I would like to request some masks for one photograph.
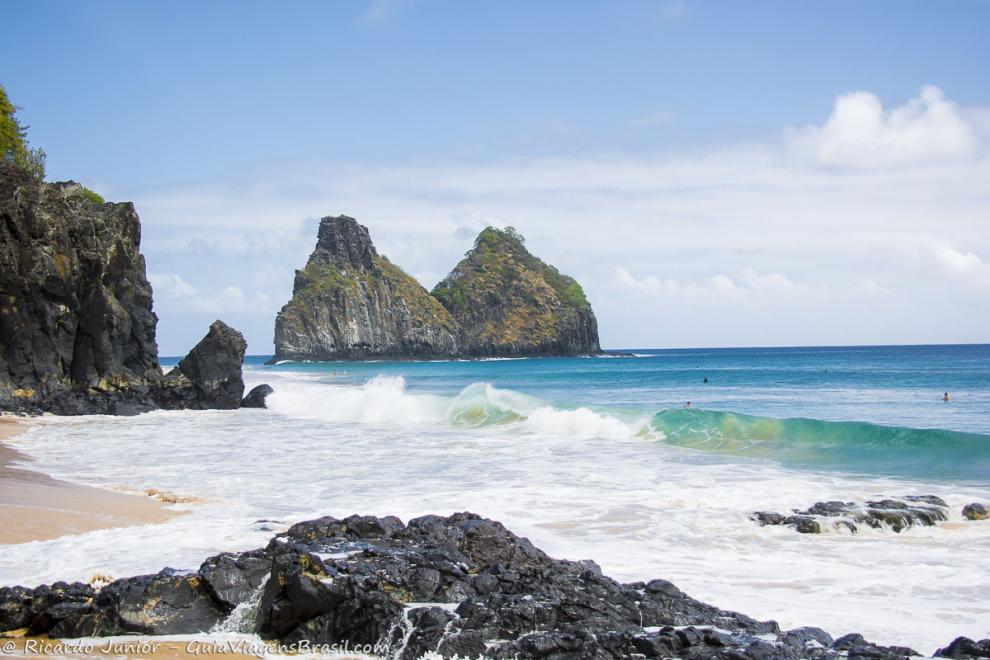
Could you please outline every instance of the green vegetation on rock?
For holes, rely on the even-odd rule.
[[[530,253],[524,245],[524,238],[512,227],[501,230],[487,226],[477,237],[473,248],[445,279],[435,287],[432,293],[451,314],[460,327],[460,345],[462,353],[473,355],[563,355],[599,352],[596,320],[580,284]]]
[[[600,352],[595,317],[579,283],[529,253],[520,234],[510,227],[503,230],[488,227],[477,237],[474,247],[431,295],[416,280],[376,251],[366,228],[347,216],[324,218],[320,224],[317,245],[305,267],[296,273],[293,298],[283,307],[275,322],[276,360],[289,359],[333,360],[341,359],[454,357],[461,356],[572,355]]]
[[[105,201],[103,197],[94,191],[81,185],[78,190],[74,193],[94,203],[101,205],[105,204]]]
[[[413,278],[376,251],[366,228],[347,216],[324,218],[321,222],[316,248],[305,267],[297,272],[292,299],[283,307],[276,320],[276,359],[361,359],[379,357],[407,358],[450,357],[456,354],[456,325],[447,310]]]

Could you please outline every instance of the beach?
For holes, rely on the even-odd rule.
[[[5,417],[0,419],[0,514],[5,522],[0,527],[0,545],[6,545],[40,541],[97,530],[128,526],[161,523],[181,514],[155,499],[79,485],[52,478],[42,473],[14,466],[30,459],[7,442],[30,429],[31,421]]]

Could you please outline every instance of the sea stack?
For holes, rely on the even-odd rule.
[[[462,354],[472,356],[560,356],[597,354],[601,352],[595,315],[579,283],[533,255],[525,248],[523,237],[510,226],[503,231],[489,226],[479,234],[473,247],[444,280],[435,287],[432,293],[450,313],[459,326],[458,341]]]
[[[355,360],[381,358],[441,358],[454,356],[458,353],[456,325],[447,310],[414,279],[377,252],[367,229],[353,218],[342,216],[323,218],[320,223],[316,247],[305,267],[296,272],[292,298],[277,315],[275,326],[275,360]]]

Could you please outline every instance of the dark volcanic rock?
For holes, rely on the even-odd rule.
[[[960,659],[990,658],[990,639],[983,639],[978,642],[966,637],[958,637],[950,643],[947,647],[940,649],[936,652],[935,657],[940,657]]]
[[[43,183],[6,163],[0,161],[0,410],[31,413],[132,415],[160,407],[237,407],[244,386],[240,379],[243,339],[238,353],[233,330],[224,330],[219,346],[197,348],[186,358],[188,382],[177,382],[176,377],[162,381],[155,335],[157,319],[152,310],[152,294],[140,249],[141,226],[132,203],[97,203],[78,183]]]
[[[751,518],[762,525],[788,525],[801,533],[820,533],[826,526],[833,529],[843,529],[856,533],[860,524],[874,528],[888,528],[897,533],[911,526],[933,526],[948,519],[947,505],[940,497],[930,496],[907,496],[897,499],[886,499],[862,503],[835,501],[817,502],[806,510],[794,510],[794,515],[787,516],[772,512],[755,512]]]
[[[0,161],[0,409],[35,413],[45,411],[67,414],[90,412],[136,412],[154,407],[147,388],[160,375],[155,337],[156,319],[151,306],[152,291],[145,274],[145,263],[140,251],[140,223],[132,203],[100,204],[84,196],[82,186],[73,182],[45,184],[6,163]]]
[[[963,517],[970,521],[985,520],[990,519],[990,510],[984,505],[980,503],[972,503],[966,505],[962,510]]]
[[[304,269],[296,272],[292,299],[279,312],[275,325],[275,355],[273,360],[346,360],[384,357],[399,358],[449,357],[457,354],[456,327],[448,312],[413,278],[376,251],[367,229],[348,216],[322,218],[316,247]]]
[[[835,640],[817,627],[781,631],[775,622],[763,622],[694,600],[666,580],[621,584],[604,576],[595,563],[554,560],[498,523],[462,512],[449,517],[427,516],[403,524],[399,519],[353,516],[342,520],[329,517],[297,524],[272,540],[266,548],[236,555],[227,553],[207,559],[196,574],[163,573],[119,580],[97,591],[85,585],[60,583],[31,589],[0,588],[0,631],[28,627],[32,633],[55,636],[142,634],[188,634],[210,629],[231,612],[253,613],[238,620],[241,630],[291,643],[374,645],[376,655],[409,660],[432,652],[444,657],[607,659],[636,657],[653,658],[901,658],[915,653],[908,648],[876,646],[855,633]],[[945,650],[947,657],[984,657],[964,654],[989,643],[957,640]]]
[[[262,384],[252,388],[240,403],[240,407],[245,408],[266,408],[266,398],[274,391],[272,387],[267,384]]]
[[[502,231],[489,226],[479,234],[473,247],[444,280],[433,289],[432,293],[450,313],[459,326],[459,345],[461,354],[469,356],[524,356],[601,354],[596,318],[580,284],[534,256],[525,248],[523,237],[510,227]]]
[[[206,336],[178,363],[177,367],[167,374],[155,390],[155,396],[162,408],[233,409],[240,406],[244,388],[242,376],[242,364],[247,345],[241,333],[218,320],[212,323]]]
[[[222,554],[207,559],[198,570],[206,591],[224,611],[230,612],[239,604],[252,598],[265,583],[271,571],[271,556],[267,552],[259,550],[236,555],[232,554]]]

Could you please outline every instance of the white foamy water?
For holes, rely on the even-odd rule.
[[[959,635],[990,637],[990,523],[962,522],[959,509],[967,502],[987,499],[985,490],[884,478],[870,478],[787,469],[774,463],[697,452],[661,444],[642,419],[613,417],[587,408],[561,410],[523,394],[476,383],[455,398],[407,393],[400,378],[376,378],[361,386],[330,384],[310,375],[268,372],[263,377],[275,387],[268,410],[157,412],[133,418],[94,417],[46,420],[13,443],[37,460],[31,467],[77,482],[140,492],[149,487],[201,499],[203,503],[183,506],[189,513],[164,524],[94,532],[72,537],[5,547],[0,559],[0,584],[34,585],[61,579],[86,580],[97,572],[119,577],[157,571],[165,566],[194,569],[210,554],[264,546],[275,531],[306,518],[357,513],[409,517],[468,510],[499,520],[555,557],[596,560],[610,576],[625,581],[667,578],[696,598],[788,626],[818,625],[836,636],[855,630],[880,643],[909,645],[928,653]],[[936,528],[910,529],[900,534],[865,529],[861,534],[800,535],[787,528],[757,526],[748,517],[755,510],[789,511],[825,499],[855,500],[910,494],[938,494],[950,504],[952,520]]]

